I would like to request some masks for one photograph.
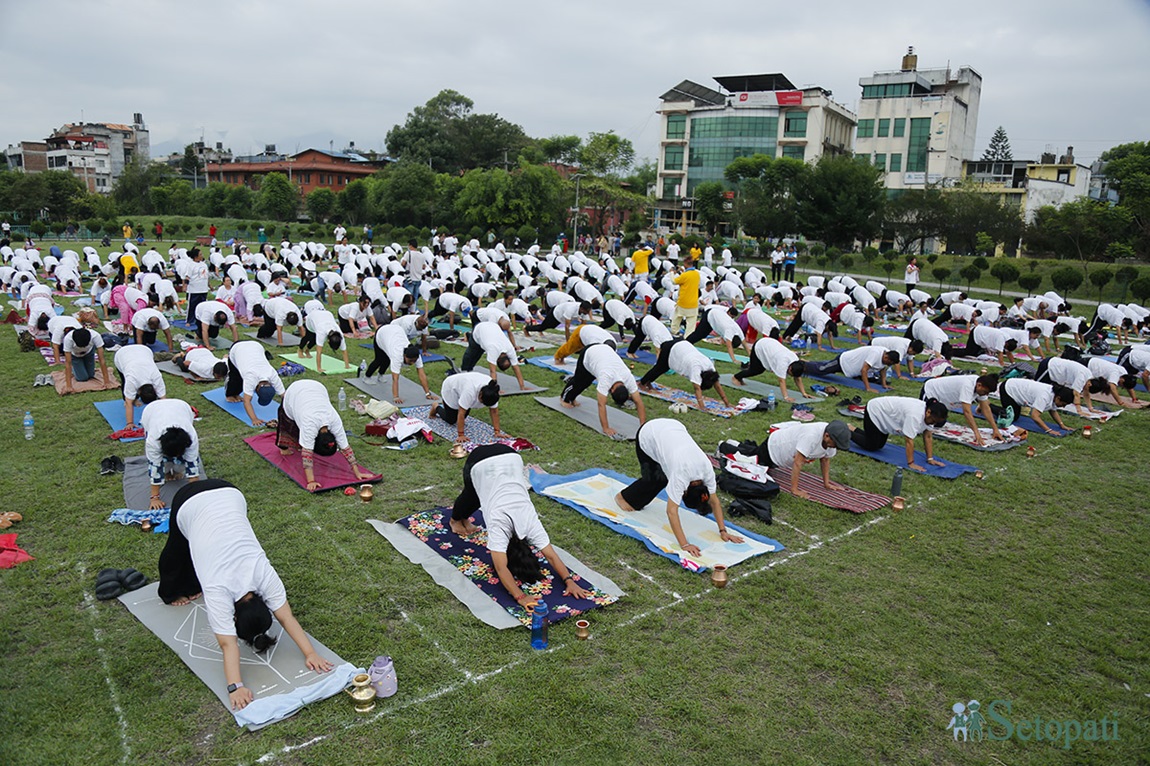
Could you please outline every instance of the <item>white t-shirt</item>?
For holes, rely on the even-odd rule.
[[[1046,411],[1054,409],[1054,388],[1049,384],[1024,378],[1012,378],[1003,382],[1003,390],[1022,407],[1028,406],[1037,411]]]
[[[595,345],[587,348],[583,353],[582,361],[585,369],[595,377],[597,382],[596,392],[604,396],[610,396],[611,388],[617,383],[622,382],[625,386],[628,393],[634,394],[638,389],[634,376],[613,348],[603,345]]]
[[[161,450],[160,437],[168,428],[175,427],[182,429],[191,437],[191,444],[180,457],[193,465],[199,461],[199,448],[198,437],[194,425],[194,412],[187,402],[177,399],[161,399],[144,408],[139,424],[146,433],[145,454],[149,463],[156,465],[162,464],[166,459]]]
[[[162,375],[155,363],[153,352],[146,346],[134,344],[122,347],[116,351],[113,359],[114,365],[124,379],[124,399],[133,400],[137,398],[140,386],[147,384],[153,385],[158,398],[165,398],[166,390]]]
[[[650,314],[646,314],[640,322],[640,330],[644,335],[655,347],[659,347],[665,342],[672,340],[672,337],[668,329],[661,320]]]
[[[285,388],[279,375],[267,360],[264,347],[259,341],[247,340],[233,344],[229,351],[229,358],[232,364],[239,372],[243,381],[243,388],[242,393],[250,397],[254,397],[257,386],[263,382],[270,382],[274,387],[278,395],[283,395]]]
[[[1092,376],[1088,367],[1077,362],[1056,357],[1050,359],[1047,369],[1051,381],[1070,387],[1073,391],[1080,392],[1084,389]]]
[[[778,323],[774,318],[767,314],[759,306],[753,306],[746,311],[746,318],[749,326],[762,335],[769,335],[773,330],[778,329]]]
[[[979,325],[973,329],[972,334],[974,341],[988,353],[998,353],[1004,351],[1007,336],[1002,331],[997,328]]]
[[[769,337],[765,337],[758,340],[754,345],[752,351],[766,368],[781,379],[787,377],[789,367],[798,360],[798,356],[793,351],[777,340]]]
[[[480,322],[472,328],[472,338],[484,351],[490,364],[496,365],[501,354],[506,353],[513,366],[518,366],[517,354],[505,332],[498,324],[490,322]]]
[[[634,321],[634,312],[625,304],[620,300],[616,299],[612,299],[607,301],[604,307],[605,313],[621,326],[625,325],[627,321]]]
[[[590,324],[580,325],[579,334],[579,339],[583,346],[590,346],[603,343],[614,342],[615,339],[611,333],[597,325]]]
[[[823,422],[801,423],[791,421],[780,423],[777,428],[770,433],[768,440],[768,452],[772,463],[777,466],[789,467],[793,465],[795,454],[799,453],[808,459],[831,458],[837,453],[837,449],[823,447],[822,442],[828,423]]]
[[[79,346],[75,343],[75,332],[73,331],[64,337],[61,347],[62,351],[66,354],[70,353],[74,357],[82,357],[87,356],[93,352],[96,348],[103,348],[103,339],[101,335],[94,331],[90,333],[90,341],[88,345],[83,347]]]
[[[493,382],[489,375],[472,371],[473,372],[461,372],[448,376],[444,381],[441,392],[443,402],[451,408],[469,410],[482,405],[479,400],[480,389]]]
[[[191,373],[202,379],[210,380],[214,378],[214,367],[221,360],[215,357],[211,350],[206,348],[193,348],[185,353],[184,361]]]
[[[743,339],[743,332],[732,317],[729,316],[728,309],[724,306],[716,306],[707,310],[707,319],[714,333],[718,335],[725,340],[731,341],[735,338]]]
[[[870,400],[866,405],[866,411],[874,425],[887,435],[900,435],[913,439],[926,430],[925,416],[926,402],[916,398],[901,396],[882,396]]]
[[[328,336],[333,332],[342,337],[338,322],[332,313],[326,310],[316,310],[309,313],[305,320],[305,328],[314,333],[316,337],[315,343],[319,349],[323,349],[328,342]]]
[[[980,401],[985,400],[987,396],[977,396],[975,391],[978,375],[958,375],[954,376],[946,376],[930,379],[923,385],[926,398],[933,398],[948,406],[960,404],[973,404],[976,400]]]
[[[704,371],[715,369],[714,362],[703,354],[688,342],[674,343],[671,349],[668,358],[670,368],[695,385],[701,385],[701,377]]]
[[[219,301],[209,300],[197,305],[195,314],[198,322],[211,325],[215,323],[215,315],[221,312],[226,315],[226,320],[222,326],[227,326],[235,324],[235,316],[233,310],[225,304]]]
[[[910,354],[910,348],[911,340],[907,338],[899,336],[876,336],[871,340],[870,345],[897,352],[904,362]]]
[[[830,315],[817,306],[810,304],[804,304],[801,309],[801,317],[803,322],[813,328],[816,333],[822,333],[831,319]]]
[[[881,372],[885,367],[883,356],[887,350],[877,346],[863,346],[842,353],[839,357],[842,373],[845,377],[854,378],[861,377],[864,363],[868,365],[872,371]]]
[[[666,490],[668,498],[677,504],[681,503],[682,497],[691,481],[703,481],[710,494],[716,492],[715,472],[709,460],[692,438],[683,424],[676,420],[658,418],[650,420],[640,428],[638,435],[638,447],[659,464],[668,479]]]
[[[1120,378],[1127,373],[1126,369],[1119,365],[1099,357],[1091,357],[1087,364],[1091,376],[1096,378],[1100,377],[1106,379],[1108,383],[1118,386]]]
[[[394,323],[378,328],[375,337],[375,343],[388,357],[390,363],[389,371],[394,374],[400,374],[404,361],[404,351],[409,344],[410,340],[403,327]],[[413,365],[418,369],[423,367],[422,357],[418,357]]]
[[[913,338],[921,341],[925,348],[937,353],[941,352],[943,344],[949,342],[949,337],[946,332],[932,322],[924,319],[920,319],[911,323],[910,327]]]
[[[283,397],[282,404],[284,412],[299,427],[299,443],[303,449],[312,450],[321,427],[327,426],[330,432],[334,435],[339,449],[348,449],[349,443],[340,416],[331,404],[328,391],[321,382],[313,380],[298,380],[288,387]]]
[[[65,337],[65,332],[69,329],[79,329],[82,325],[74,316],[62,315],[60,316],[52,316],[48,322],[48,331],[51,343],[55,345],[62,345]]]
[[[286,592],[282,581],[269,562],[248,521],[246,500],[237,488],[222,487],[197,493],[180,506],[177,515],[177,525],[188,541],[194,568],[202,589],[209,624],[214,634],[235,636],[235,603],[250,591],[260,595],[273,613],[287,603]]]
[[[1126,361],[1130,366],[1139,371],[1144,371],[1150,368],[1150,345],[1133,345]]]
[[[473,465],[470,472],[470,477],[479,499],[487,530],[487,546],[490,551],[506,553],[512,533],[536,548],[543,548],[550,544],[549,538],[539,519],[530,499],[521,456],[515,452],[486,458]]]
[[[144,332],[152,330],[148,325],[149,320],[154,318],[159,320],[159,327],[157,331],[162,331],[170,329],[169,321],[162,313],[155,309],[149,308],[145,308],[137,311],[132,318],[132,326]]]

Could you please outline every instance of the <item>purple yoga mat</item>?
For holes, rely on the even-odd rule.
[[[358,479],[341,453],[327,457],[315,456],[313,469],[315,478],[321,485],[316,493],[365,483],[376,483],[382,480],[382,475],[373,473],[366,479]],[[307,485],[300,455],[298,450],[284,457],[276,446],[274,433],[265,433],[246,438],[245,443],[274,466],[286,474],[302,488],[306,489]]]

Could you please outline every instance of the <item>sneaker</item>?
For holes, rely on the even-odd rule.
[[[802,422],[809,422],[814,421],[815,415],[811,412],[803,410],[794,410],[791,415],[792,419]]]
[[[108,475],[116,473],[116,470],[110,457],[106,457],[101,460],[99,474],[102,475]]]
[[[119,473],[124,473],[126,467],[124,461],[118,456],[114,455],[110,457],[114,470]]]

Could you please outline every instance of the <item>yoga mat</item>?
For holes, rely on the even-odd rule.
[[[124,429],[127,424],[124,412],[124,398],[114,400],[95,402],[94,405],[98,411],[108,424],[113,432]],[[139,425],[144,406],[137,404],[134,409],[135,424]],[[142,440],[144,437],[132,437],[118,440],[124,443]]]
[[[530,615],[512,599],[499,581],[486,546],[486,532],[481,511],[471,517],[480,530],[469,538],[463,538],[452,532],[449,525],[450,509],[438,508],[415,513],[391,523],[374,520],[366,520],[410,561],[423,567],[436,583],[444,586],[479,619],[491,627],[505,629],[530,625]],[[554,581],[554,574],[543,556],[538,555],[545,578],[536,583],[518,583],[525,594],[540,597],[547,603],[552,623],[616,601],[625,593],[611,580],[587,567],[567,552],[551,544],[580,586],[593,592],[591,599],[576,599],[564,596],[564,583]]]
[[[170,360],[155,363],[161,372],[180,377],[192,383],[217,383],[220,381],[212,380],[206,380],[195,377],[192,373],[181,369]]]
[[[262,338],[258,336],[258,332],[248,332],[244,334],[249,338],[257,340],[270,347],[289,347],[293,348],[299,346],[300,337],[289,332],[284,332],[284,343],[278,343],[276,337]]]
[[[109,374],[111,382],[105,384],[97,366],[96,376],[88,381],[78,382],[73,378],[73,393],[85,393],[119,389],[119,385],[110,367]],[[65,396],[65,370],[56,370],[51,373],[53,384],[57,393]]]
[[[421,352],[421,356],[424,363],[440,362],[441,361],[453,364],[450,358],[441,354],[439,354],[428,352]],[[362,343],[358,346],[367,349],[374,350],[375,346],[374,343]]]
[[[119,600],[144,626],[168,646],[217,697],[227,710],[233,714],[237,724],[255,730],[289,717],[309,702],[326,699],[342,692],[356,673],[363,671],[346,662],[321,642],[309,635],[313,649],[336,666],[328,673],[317,673],[306,668],[303,655],[275,619],[267,633],[278,641],[263,654],[257,654],[244,642],[240,640],[240,662],[244,685],[253,691],[255,699],[241,711],[231,711],[221,650],[207,620],[207,611],[202,598],[181,607],[165,605],[158,596],[157,582],[119,596]]]
[[[538,397],[534,399],[539,403],[603,435],[599,420],[597,400],[584,396],[577,397],[578,406],[573,408],[563,407],[560,397]],[[633,441],[641,424],[636,416],[608,405],[607,412],[609,426],[616,431],[616,439]]]
[[[343,455],[338,452],[330,457],[315,456],[313,470],[316,481],[322,486],[314,492],[321,492],[364,483],[376,483],[382,480],[382,475],[373,473],[366,479],[357,478],[351,469]],[[307,485],[299,450],[294,450],[291,455],[283,456],[275,444],[275,432],[269,432],[245,438],[244,442],[256,452],[298,484],[302,488],[306,489]]]
[[[1129,401],[1129,396],[1124,397],[1123,403],[1119,403],[1112,395],[1108,393],[1102,394],[1092,394],[1092,400],[1096,403],[1100,403],[1127,409],[1142,409],[1150,406],[1150,401],[1144,400],[1136,400],[1132,406]]]
[[[1002,367],[998,362],[997,357],[988,355],[976,357],[954,356],[950,361],[952,364],[957,363],[963,363],[974,364],[989,367]]]
[[[802,472],[799,479],[799,489],[808,493],[811,500],[833,509],[844,510],[857,514],[879,509],[890,503],[891,497],[869,493],[831,481],[835,488],[829,491],[824,487],[821,477],[810,473]],[[791,494],[791,467],[780,467],[774,466],[768,470],[782,491]]]
[[[637,351],[634,360],[627,356],[627,346],[623,345],[616,350],[618,354],[625,362],[637,362],[651,366],[655,365],[657,361],[657,355],[647,350],[642,348]]]
[[[733,566],[754,556],[785,549],[776,541],[750,532],[726,520],[725,524],[729,532],[744,538],[745,543],[737,544],[722,541],[713,518],[701,516],[688,508],[680,508],[679,515],[683,530],[691,544],[697,545],[701,551],[700,557],[691,557],[682,552],[671,530],[666,511],[666,495],[663,491],[651,504],[636,512],[623,512],[614,502],[615,495],[634,480],[626,476],[606,469],[591,469],[570,475],[549,474],[533,467],[529,472],[529,479],[534,490],[567,506],[615,531],[643,542],[649,550],[694,571],[702,571],[717,565]]]
[[[1080,415],[1072,404],[1060,408],[1061,412],[1085,419],[1091,420],[1103,423],[1122,414],[1122,410],[1095,412],[1090,412],[1083,407],[1084,414]]]
[[[980,447],[973,442],[973,430],[963,423],[949,421],[943,428],[928,427],[933,437],[944,441],[984,452],[1005,451],[1021,444],[1021,440],[1002,441],[994,440],[992,428],[979,428],[986,446]],[[838,412],[844,416],[862,419],[865,414],[861,411],[853,410],[846,407],[839,407]],[[1006,429],[1000,428],[1000,432],[1005,431],[1012,434],[1022,434],[1026,430],[1016,424]]]
[[[539,367],[566,375],[570,375],[574,374],[576,367],[576,357],[568,357],[562,365],[554,364],[554,355],[540,355],[542,356],[531,357],[527,359],[528,363]]]
[[[150,478],[148,472],[148,462],[146,456],[134,456],[124,459],[123,489],[125,508],[134,511],[148,511],[150,503]],[[177,491],[189,482],[185,478],[165,482],[160,489],[160,496],[164,503],[168,509]],[[199,465],[201,479],[208,478],[201,461]]]
[[[705,356],[715,361],[722,361],[731,362],[730,356],[725,349],[722,350],[696,345],[696,349]],[[740,364],[745,364],[749,362],[749,357],[743,354],[735,353],[736,362]]]
[[[202,396],[249,427],[254,426],[242,402],[230,402],[225,398],[226,387],[221,386],[214,389],[203,392]],[[253,397],[252,407],[258,419],[266,421],[278,418],[279,403],[274,400],[265,406],[261,406]]]
[[[861,379],[857,378],[849,378],[843,375],[835,374],[817,375],[807,372],[804,377],[835,385],[848,387],[859,390],[866,390],[865,385]],[[875,393],[882,393],[883,391],[876,382],[872,380],[872,386],[878,389]]]
[[[371,381],[366,378],[345,378],[345,383],[375,399],[401,405],[403,407],[428,406],[433,402],[427,396],[420,384],[406,377],[401,374],[399,378],[399,397],[403,400],[400,404],[395,402],[392,397],[392,380],[390,372],[384,372],[377,381]]]
[[[869,451],[861,449],[858,445],[852,442],[850,446],[850,451],[894,466],[906,468],[905,447],[902,443],[896,444],[889,442],[879,451]],[[980,470],[973,466],[947,461],[945,466],[934,466],[927,463],[926,455],[920,451],[915,451],[915,463],[925,467],[927,475],[948,479],[955,479],[965,473],[972,473]],[[919,472],[911,471],[907,475],[913,475]]]
[[[177,328],[189,332],[194,332],[193,326],[185,319],[171,319],[170,324],[173,328]]]
[[[753,378],[743,379],[744,386],[738,386],[733,383],[733,375],[727,373],[720,375],[720,382],[729,393],[729,399],[732,392],[739,395],[748,394],[764,399],[773,393],[779,403],[784,401],[780,387],[762,382]],[[805,397],[796,391],[788,390],[796,403],[809,403],[822,400],[820,398]]]
[[[437,414],[433,416],[429,415],[430,406],[403,408],[404,415],[421,420],[437,435],[450,442],[454,442],[458,435],[457,425],[447,423]],[[469,415],[465,418],[465,436],[467,440],[477,444],[489,444],[495,441],[493,425]]]
[[[1042,434],[1057,437],[1063,437],[1075,432],[1075,429],[1062,429],[1052,420],[1047,423],[1053,430],[1054,434],[1046,434],[1045,430],[1039,426],[1030,416],[1019,416],[1013,425],[1030,432]],[[979,410],[975,409],[973,412],[975,419],[985,419]],[[952,408],[949,410],[953,413],[961,414],[961,408]]]
[[[521,388],[517,379],[514,375],[498,371],[496,374],[501,396],[510,396],[524,394],[537,394],[548,389],[537,385],[525,377],[524,381],[526,388]]]
[[[358,367],[353,365],[344,365],[341,359],[328,355],[324,359],[323,375],[355,375],[358,371]],[[316,350],[313,350],[313,356],[300,358],[297,354],[281,354],[280,358],[296,363],[313,372],[317,371],[316,364]]]
[[[720,400],[704,396],[705,409],[700,410],[695,395],[678,389],[663,386],[657,383],[652,383],[651,390],[639,389],[641,394],[672,403],[680,402],[685,404],[692,409],[720,417],[727,418],[741,414],[747,410],[739,410],[731,406],[726,405]]]

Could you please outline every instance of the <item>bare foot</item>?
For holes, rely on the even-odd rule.
[[[478,531],[478,527],[471,523],[470,519],[466,519],[462,521],[457,521],[453,519],[450,522],[450,526],[453,532],[462,537],[473,535]]]
[[[182,597],[175,600],[170,603],[171,606],[185,606],[191,603],[191,602],[200,598],[202,594],[201,593],[197,593],[188,597]]]
[[[615,498],[615,501],[619,508],[625,511],[630,512],[636,511],[630,504],[626,502],[621,493],[618,493]]]

